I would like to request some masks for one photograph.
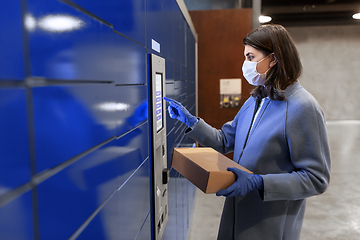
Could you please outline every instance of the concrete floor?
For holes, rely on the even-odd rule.
[[[307,205],[304,223],[302,231],[301,240],[356,240],[360,239],[360,121],[334,121],[327,123],[328,135],[331,152],[332,169],[331,174],[331,181],[328,189],[323,195],[312,197],[307,200]],[[207,195],[198,190],[196,194],[193,215],[188,240],[194,240],[205,239],[209,240],[216,239],[224,198],[222,197],[217,197],[213,194]]]

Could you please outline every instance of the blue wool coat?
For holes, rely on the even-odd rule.
[[[285,90],[286,99],[281,101],[265,99],[248,137],[245,149],[243,147],[253,117],[256,99],[251,97],[245,102],[233,121],[224,124],[221,130],[215,129],[200,119],[197,125],[192,130],[188,129],[186,134],[196,140],[203,146],[211,147],[222,153],[234,152],[234,160],[251,171],[262,176],[264,183],[264,192],[254,191],[242,198],[234,197],[226,198],[218,235],[218,240],[295,240],[300,238],[300,233],[304,216],[305,204],[305,198],[323,193],[327,188],[330,178],[330,156],[324,116],[321,108],[313,96],[302,87],[298,81]]]

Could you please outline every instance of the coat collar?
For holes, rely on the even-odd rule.
[[[302,88],[302,87],[299,81],[297,81],[291,85],[284,90],[284,94],[286,98],[290,96]]]

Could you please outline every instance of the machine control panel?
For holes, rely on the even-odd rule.
[[[152,207],[153,215],[153,236],[155,240],[158,240],[162,238],[168,219],[168,192],[169,172],[167,164],[167,155],[166,148],[167,150],[166,127],[166,106],[163,98],[165,96],[165,59],[151,53],[150,58],[150,84],[151,89],[150,93],[151,101],[151,119],[152,150],[151,148],[152,156],[152,168],[153,176],[152,174],[153,208]]]

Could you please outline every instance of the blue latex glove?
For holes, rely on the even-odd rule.
[[[129,124],[133,127],[137,126],[140,122],[147,120],[148,116],[147,101],[144,101],[137,107],[132,115],[126,119]]]
[[[198,119],[194,116],[180,103],[172,99],[165,97],[164,96],[164,100],[166,100],[170,104],[168,108],[168,111],[171,118],[176,119],[184,123],[189,127],[194,126],[192,125],[198,121]]]
[[[226,189],[221,190],[215,194],[218,196],[233,197],[243,197],[253,190],[262,190],[264,189],[264,185],[262,177],[260,175],[256,175],[248,173],[237,168],[227,168],[227,170],[233,172],[236,176],[237,178],[234,184],[233,184]]]

